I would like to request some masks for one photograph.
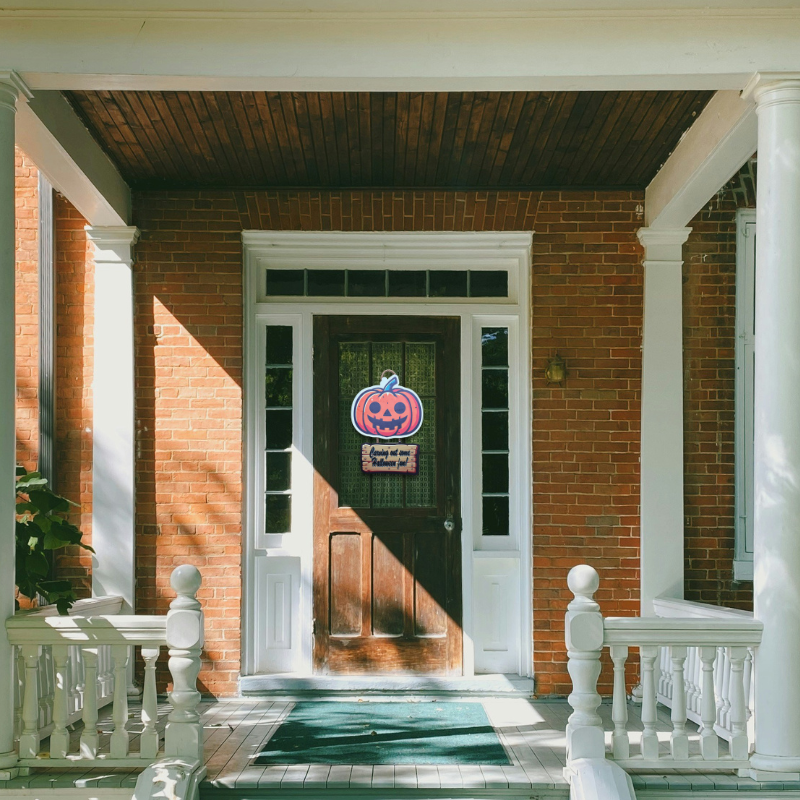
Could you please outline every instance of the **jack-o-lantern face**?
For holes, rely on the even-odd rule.
[[[380,385],[365,388],[356,396],[351,407],[351,418],[354,426],[362,435],[387,439],[413,436],[423,424],[423,410],[420,398],[414,391],[400,385],[396,374],[392,373],[389,377],[382,377]]]

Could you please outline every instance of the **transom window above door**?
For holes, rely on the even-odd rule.
[[[305,297],[472,298],[507,298],[509,291],[509,275],[507,270],[466,270],[344,269],[266,269],[266,298]]]

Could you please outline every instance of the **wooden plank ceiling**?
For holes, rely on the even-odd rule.
[[[281,188],[640,189],[646,186],[713,93],[692,91],[612,92],[338,93],[81,91],[68,93],[68,99],[134,189]]]

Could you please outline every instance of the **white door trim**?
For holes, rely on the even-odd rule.
[[[312,327],[314,314],[455,316],[461,320],[462,570],[464,653],[464,675],[475,673],[475,611],[474,580],[511,586],[517,601],[509,603],[507,624],[513,633],[513,653],[497,654],[496,664],[508,664],[511,657],[519,675],[532,675],[532,513],[530,359],[530,267],[531,233],[372,233],[244,231],[243,235],[245,292],[243,566],[242,676],[276,672],[311,673],[313,515],[311,503],[294,501],[291,534],[263,534],[263,343],[266,324],[292,325],[295,331],[293,400],[295,427],[292,476],[294,498],[312,497]],[[330,269],[503,269],[509,273],[508,298],[427,298],[416,301],[388,298],[266,298],[266,267]],[[474,489],[480,479],[480,399],[479,382],[481,326],[509,326],[510,352],[510,484],[514,493],[511,503],[511,534],[507,537],[487,537],[477,531]],[[282,625],[292,632],[288,652],[270,653],[267,647],[267,609],[271,607],[266,587],[282,591],[280,602],[284,608],[286,587],[291,585],[294,600]],[[491,668],[496,643],[483,650],[479,641],[478,667]]]

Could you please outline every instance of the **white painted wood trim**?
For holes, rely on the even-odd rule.
[[[95,550],[92,560],[92,588],[95,595],[117,595],[123,598],[125,613],[131,613],[135,607],[135,394],[132,248],[140,235],[136,227],[114,226],[110,227],[87,227],[87,236],[94,245],[95,282],[93,393],[93,463],[92,544]]]
[[[676,229],[686,226],[711,198],[741,167],[757,150],[757,124],[754,103],[743,99],[738,91],[718,91],[688,131],[684,135],[670,156],[646,189],[645,198],[645,223],[652,229]]]
[[[660,230],[641,228],[637,234],[644,247],[644,313],[642,347],[641,454],[640,564],[641,612],[643,616],[653,615],[653,598],[663,595],[682,598],[684,588],[683,439],[682,247],[692,229]]]
[[[462,458],[462,588],[464,600],[464,676],[474,674],[473,581],[473,562],[476,551],[483,558],[495,556],[516,562],[514,581],[518,591],[519,618],[515,623],[515,668],[523,677],[532,674],[532,603],[531,566],[532,503],[529,338],[530,250],[532,233],[372,233],[244,231],[243,236],[245,269],[245,517],[244,532],[243,675],[255,675],[264,661],[259,638],[264,627],[261,580],[272,571],[260,565],[260,559],[300,559],[300,585],[296,598],[300,633],[294,670],[300,674],[311,673],[313,515],[311,504],[297,499],[313,495],[312,330],[314,314],[359,314],[457,316],[461,319],[462,380],[462,454],[474,452],[476,415],[480,414],[480,393],[474,392],[475,360],[481,357],[475,345],[480,325],[507,324],[514,332],[511,366],[515,432],[510,435],[518,441],[514,454],[517,486],[515,531],[508,542],[479,541],[500,538],[476,536],[472,502],[475,473],[470,459]],[[265,267],[354,268],[362,269],[412,268],[423,269],[466,269],[501,268],[509,271],[509,298],[409,301],[389,298],[297,298],[280,301],[265,298],[263,278]],[[260,398],[263,330],[266,324],[292,324],[295,328],[295,455],[293,459],[293,529],[290,536],[268,537],[261,535],[263,478],[259,467],[263,438],[263,402]]]
[[[47,177],[56,189],[66,197],[92,226],[127,226],[131,213],[131,192],[114,164],[93,138],[61,93],[56,91],[40,91],[26,104],[21,104],[16,123],[17,143]]]
[[[753,537],[754,517],[753,472],[754,376],[755,337],[754,324],[756,217],[756,209],[738,209],[736,217],[736,311],[735,372],[735,535],[734,580],[753,580]]]
[[[664,618],[689,618],[748,619],[753,619],[753,612],[739,609],[718,606],[675,598],[656,598],[653,603],[656,616]]]
[[[649,645],[668,646],[742,646],[757,647],[761,642],[763,623],[753,619],[670,618],[644,617],[622,617],[618,618],[603,618],[603,646],[618,644],[633,646]]]
[[[47,8],[5,8],[0,27],[0,48],[6,64],[15,67],[35,90],[79,88],[136,89],[417,91],[542,90],[740,89],[757,66],[767,64],[781,70],[800,70],[800,21],[793,7],[766,8],[731,0],[718,0],[713,9],[696,2],[654,7],[643,2],[604,5],[506,2],[497,8],[462,2],[427,7],[424,3],[316,6],[296,10],[285,4],[254,8],[252,2],[224,8],[220,2],[125,5],[121,3],[80,8],[66,0],[52,1]]]

